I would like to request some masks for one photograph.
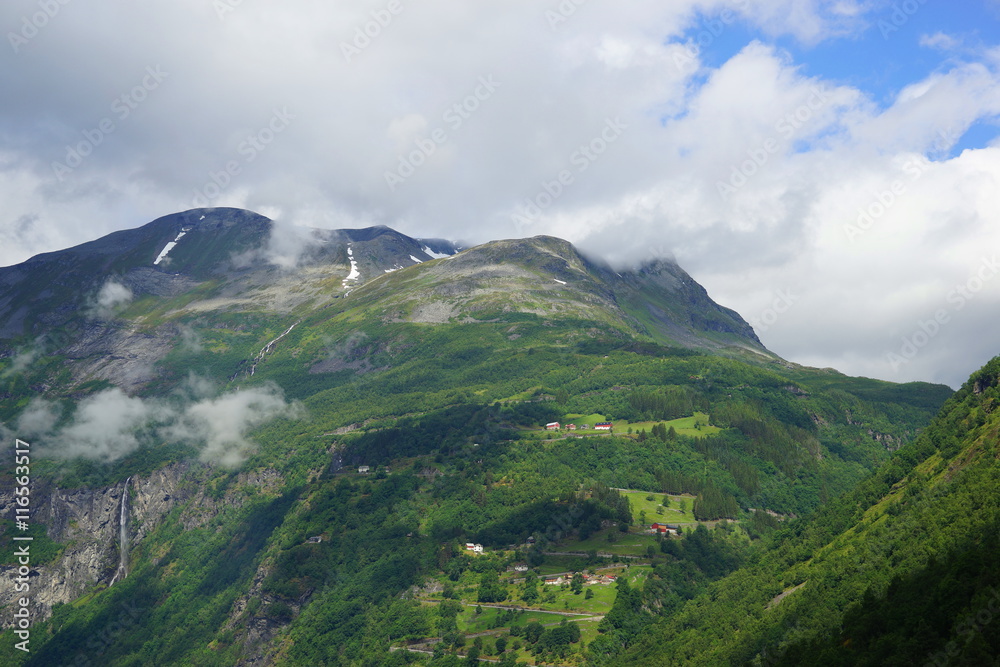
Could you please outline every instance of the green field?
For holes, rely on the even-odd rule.
[[[626,421],[614,422],[615,431],[619,433],[626,432],[630,426],[635,433],[641,430],[650,431],[654,425],[664,423],[668,429],[673,427],[678,435],[693,437],[705,437],[719,433],[723,430],[710,424],[709,415],[696,411],[692,416],[666,421],[631,422]]]
[[[541,605],[554,611],[564,611],[595,614],[606,614],[613,605],[617,591],[615,585],[598,584],[584,585],[584,593],[576,594],[567,588],[563,590],[562,586],[546,585],[541,589],[546,592],[551,590],[555,592],[556,600],[552,603]],[[595,596],[589,600],[584,597],[587,590],[593,590]]]
[[[482,613],[476,615],[474,606],[467,606],[459,614],[456,620],[460,632],[469,633],[485,632],[496,628],[492,627],[494,619],[504,610],[492,607],[482,607]],[[545,624],[556,623],[560,622],[566,616],[540,611],[525,611],[518,614],[514,623],[516,625],[522,626],[535,621]]]
[[[561,548],[573,551],[588,551],[595,550],[601,553],[609,553],[619,555],[646,556],[648,546],[656,546],[657,544],[654,536],[633,533],[625,534],[620,533],[616,527],[596,532],[586,540],[580,541],[568,541]],[[614,538],[615,542],[608,542],[609,534]]]
[[[663,506],[664,494],[644,491],[629,490],[623,492],[628,499],[632,509],[634,522],[638,524],[640,519],[640,512],[645,511],[646,523],[660,522],[667,523],[692,524],[697,523],[692,512],[695,497],[688,495],[668,495],[669,501],[669,506]],[[681,503],[684,503],[686,511],[681,511]],[[658,508],[663,510],[662,514],[657,513]],[[650,496],[654,497],[652,501],[646,499]]]
[[[566,414],[564,417],[564,425],[572,423],[578,426],[583,425],[587,425],[592,428],[595,424],[606,421],[605,415],[595,413],[595,414],[584,415],[580,414]]]

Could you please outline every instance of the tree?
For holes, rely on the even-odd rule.
[[[503,653],[506,649],[507,645],[507,639],[502,636],[497,638],[495,643],[496,651],[499,654]]]
[[[585,593],[584,598],[587,600],[591,599],[594,597],[594,593],[592,588],[588,588]]]
[[[574,594],[579,594],[583,592],[583,588],[584,580],[583,576],[579,571],[573,574],[571,581],[571,588]]]
[[[537,578],[530,570],[526,575],[521,595],[521,599],[525,602],[529,604],[533,603],[538,597],[538,585]]]
[[[477,598],[477,602],[481,603],[485,602],[490,603],[502,602],[508,598],[506,586],[499,581],[498,573],[491,569],[481,573]]]

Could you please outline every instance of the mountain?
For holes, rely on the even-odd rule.
[[[334,231],[289,229],[248,211],[205,208],[162,218],[144,226],[0,270],[0,432],[32,446],[32,653],[0,657],[2,664],[57,664],[90,660],[108,664],[447,664],[473,650],[509,663],[514,657],[565,664],[618,660],[654,622],[665,620],[755,558],[781,526],[830,505],[915,441],[952,392],[946,387],[921,383],[895,384],[793,365],[766,350],[740,315],[717,304],[675,263],[663,261],[619,273],[554,237],[500,240],[465,249],[442,239],[414,239],[384,227]],[[11,470],[0,470],[0,510],[13,517],[17,484]],[[539,585],[534,577],[576,571],[565,587]],[[0,542],[5,564],[15,557],[9,519]],[[533,609],[520,615],[488,606],[504,599]],[[684,537],[650,533],[652,522],[668,524]],[[585,596],[580,581],[586,568],[597,572]],[[15,590],[3,590],[0,605],[16,606]],[[567,609],[581,614],[570,626],[559,626]],[[660,615],[632,615],[631,610],[660,609]]]
[[[345,307],[416,323],[491,319],[501,322],[500,312],[594,323],[603,334],[622,340],[638,336],[652,341],[695,348],[745,350],[771,358],[747,323],[732,311],[719,306],[676,264],[661,261],[634,272],[617,273],[582,257],[568,242],[546,237],[488,243],[456,255],[460,247],[448,241],[413,239],[385,227],[350,230],[301,230],[282,228],[262,216],[236,209],[199,209],[174,215],[67,250],[39,255],[17,266],[0,268],[0,355],[62,355],[73,386],[105,381],[135,393],[160,378],[155,370],[201,315],[244,312],[273,316],[315,313],[341,298]],[[234,361],[233,373],[249,358]]]

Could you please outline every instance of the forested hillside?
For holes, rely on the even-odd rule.
[[[1000,414],[999,357],[971,377],[924,432],[854,490],[773,535],[753,563],[718,582],[667,621],[650,630],[621,664],[664,665],[664,655],[677,664],[858,665],[919,664],[994,665],[1000,652],[1000,571],[997,567],[1000,526]]]
[[[736,655],[731,637],[711,629],[691,639],[681,630],[715,612],[705,598],[752,585],[767,599],[811,578],[768,562],[810,554],[814,544],[865,504],[843,493],[874,494],[909,474],[907,464],[939,430],[919,435],[952,392],[942,385],[885,383],[791,364],[766,351],[741,317],[717,304],[676,265],[662,263],[621,275],[580,256],[569,243],[548,237],[492,243],[447,256],[384,227],[319,234],[291,269],[268,261],[267,219],[226,210],[169,218],[85,247],[16,267],[6,274],[9,286],[53,280],[84,284],[45,291],[52,311],[25,309],[23,337],[9,340],[0,362],[3,433],[34,442],[32,653],[1,656],[3,664],[210,665],[449,665],[484,657],[498,661],[572,665],[654,661],[665,654],[726,661]],[[740,644],[749,661],[774,640],[792,652],[821,637],[819,619],[796,635]],[[148,265],[185,228],[169,269]],[[892,481],[859,483],[892,459]],[[0,502],[13,508],[13,479],[0,478]],[[15,547],[7,530],[0,539],[8,563]],[[725,612],[735,614],[749,603],[735,597]],[[923,502],[924,492],[907,491],[906,503]],[[968,390],[949,405],[972,401]]]

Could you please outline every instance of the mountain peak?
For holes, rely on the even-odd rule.
[[[672,261],[658,260],[633,271],[617,271],[580,253],[570,241],[548,235],[492,241],[458,253],[459,246],[443,239],[415,239],[383,225],[357,229],[288,231],[262,215],[236,208],[190,209],[62,251],[38,256],[21,265],[0,270],[0,313],[8,324],[0,336],[13,338],[71,322],[110,283],[121,285],[121,294],[172,297],[211,281],[231,306],[292,309],[312,303],[315,308],[363,287],[387,303],[407,301],[414,321],[461,321],[495,312],[532,314],[538,317],[594,321],[620,336],[642,336],[676,345],[713,348],[742,347],[764,350],[750,326],[738,314],[714,303],[702,287]],[[389,296],[375,279],[405,270],[405,277],[393,282],[397,292]],[[419,289],[407,285],[419,274]],[[56,285],[73,285],[73,290],[58,289]],[[432,260],[453,258],[444,264]],[[341,287],[330,292],[333,281]]]

